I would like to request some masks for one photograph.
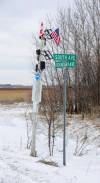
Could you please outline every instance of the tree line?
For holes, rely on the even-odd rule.
[[[74,9],[59,9],[56,18],[57,19],[52,21],[49,17],[48,20],[49,24],[47,25],[50,27],[58,25],[60,30],[61,42],[61,43],[58,48],[52,41],[49,41],[48,45],[48,49],[53,53],[65,53],[73,51],[77,56],[77,64],[76,68],[72,70],[68,69],[67,70],[67,74],[68,78],[67,81],[68,87],[72,87],[73,93],[72,100],[72,104],[74,112],[86,112],[86,113],[90,112],[93,107],[100,106],[100,0],[76,0]],[[48,100],[49,100],[48,104],[53,101],[53,106],[55,101],[55,103],[56,104],[60,103],[59,107],[61,111],[61,104],[63,104],[63,69],[55,69],[52,65],[48,67],[48,71],[45,72],[45,78],[46,86],[55,86],[51,88],[53,88],[54,93],[51,97],[48,89]],[[57,91],[56,90],[57,85],[60,89],[59,96]],[[70,101],[68,98],[68,105],[66,106],[70,106]]]

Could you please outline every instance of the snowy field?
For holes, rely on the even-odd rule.
[[[14,105],[0,105],[0,183],[59,183],[100,183],[100,130],[98,127],[98,123],[100,123],[100,119],[98,119],[93,123],[90,121],[85,121],[84,125],[83,122],[78,119],[76,119],[74,115],[73,119],[69,119],[69,123],[67,130],[67,138],[66,155],[66,159],[67,165],[63,168],[62,161],[62,135],[61,130],[57,135],[55,141],[54,157],[49,157],[48,153],[47,138],[47,133],[46,128],[40,120],[37,127],[37,156],[38,157],[34,158],[30,156],[30,150],[26,150],[27,140],[26,125],[25,112],[28,104],[16,104]],[[47,165],[38,161],[43,159],[47,159],[55,161],[58,165],[58,167]],[[83,140],[84,134],[86,134],[86,141]],[[79,153],[79,149],[81,149],[81,153]],[[74,155],[76,151],[76,156]]]

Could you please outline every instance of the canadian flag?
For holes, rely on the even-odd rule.
[[[45,33],[44,32],[44,26],[42,21],[40,29],[39,36],[40,39],[44,38]]]

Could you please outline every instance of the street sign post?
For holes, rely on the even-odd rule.
[[[63,136],[63,164],[65,167],[66,163],[66,122],[67,124],[66,117],[66,113],[67,105],[66,107],[67,103],[67,68],[75,68],[76,64],[77,64],[76,62],[77,58],[76,54],[53,54],[52,57],[55,62],[55,67],[58,68],[64,68],[64,96],[63,100],[64,110],[64,121]]]

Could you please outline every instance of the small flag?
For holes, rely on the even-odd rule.
[[[51,32],[51,36],[54,40],[57,45],[59,45],[59,44],[61,40],[60,39],[59,32],[59,28],[55,29],[57,30]]]
[[[44,28],[43,23],[42,21],[40,29],[39,36],[40,39],[44,38],[45,33],[44,32]]]

